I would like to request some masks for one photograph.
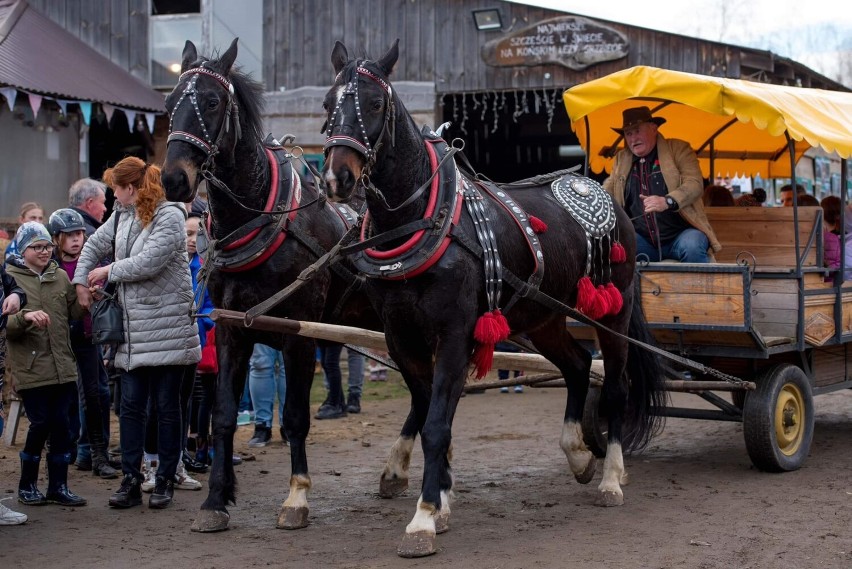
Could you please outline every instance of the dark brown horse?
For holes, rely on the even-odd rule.
[[[338,41],[331,56],[336,78],[323,103],[328,115],[324,174],[330,198],[344,201],[364,187],[369,211],[362,238],[373,239],[374,247],[356,254],[353,262],[368,275],[370,297],[384,323],[390,354],[400,368],[411,393],[415,429],[408,429],[396,445],[383,479],[403,472],[417,430],[421,433],[425,465],[420,501],[397,552],[406,557],[428,555],[436,550],[435,534],[447,527],[452,480],[448,457],[454,416],[472,360],[481,375],[488,367],[488,346],[506,334],[503,310],[512,334],[526,334],[537,350],[560,369],[566,379],[568,395],[560,444],[577,481],[588,484],[595,471],[595,458],[582,441],[581,424],[592,356],[570,334],[559,306],[578,306],[612,331],[598,330],[605,370],[603,393],[609,422],[607,454],[596,503],[607,506],[622,505],[623,450],[644,446],[657,426],[652,410],[665,404],[657,356],[629,343],[626,336],[642,340],[650,337],[634,291],[635,237],[628,217],[617,205],[601,211],[613,219],[603,240],[589,241],[589,234],[566,209],[551,184],[562,184],[580,194],[602,191],[593,181],[577,176],[554,177],[546,183],[526,182],[522,190],[476,183],[462,177],[452,163],[454,150],[432,133],[419,131],[391,85],[389,76],[398,58],[398,42],[378,60],[350,59],[346,48]],[[600,201],[612,202],[604,193]],[[462,198],[470,207],[459,207]]]
[[[170,133],[162,180],[169,200],[185,202],[193,200],[202,179],[208,180],[210,253],[204,262],[209,273],[208,289],[215,307],[247,312],[293,282],[302,271],[341,239],[347,227],[337,207],[329,204],[313,184],[300,175],[297,162],[275,141],[261,137],[262,86],[232,68],[237,55],[237,40],[217,59],[200,58],[192,42],[185,43],[180,81],[165,102],[170,118]],[[192,529],[204,532],[226,530],[230,518],[226,506],[235,502],[235,476],[231,460],[238,402],[242,394],[254,343],[263,343],[283,351],[287,385],[284,420],[291,453],[290,492],[279,513],[277,526],[292,530],[308,524],[307,494],[311,486],[305,444],[310,425],[309,397],[315,366],[315,342],[308,338],[219,325],[216,334],[219,367],[213,421],[215,451],[208,496]],[[308,286],[303,287],[267,314],[299,320],[334,322],[376,329],[379,324],[363,293],[349,294],[359,282],[351,271],[338,267],[319,271]]]

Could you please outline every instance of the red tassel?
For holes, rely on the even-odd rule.
[[[529,220],[531,226],[533,230],[537,234],[541,234],[547,231],[548,227],[544,221],[537,217],[530,215]]]
[[[491,369],[493,364],[494,344],[477,344],[474,350],[471,360],[475,369],[475,378],[478,380],[484,378]]]
[[[471,359],[476,371],[476,379],[482,379],[492,367],[494,349],[496,344],[507,339],[510,334],[510,328],[507,320],[498,308],[483,315],[477,320],[474,331],[474,338],[477,343]]]
[[[576,308],[580,311],[588,315],[595,301],[596,291],[591,279],[587,276],[583,276],[578,283],[578,286]]]
[[[624,248],[620,242],[616,241],[611,247],[610,256],[610,262],[615,264],[622,263],[626,261],[626,252]]]
[[[609,298],[610,305],[608,314],[613,315],[618,314],[621,310],[623,306],[623,298],[621,293],[611,282],[606,285],[606,292]]]
[[[609,297],[603,285],[599,285],[596,289],[596,295],[592,310],[589,316],[594,319],[597,320],[605,316],[609,313],[610,306]]]
[[[502,314],[498,308],[492,312],[482,315],[477,321],[474,332],[474,339],[480,344],[495,344],[507,338],[509,334],[509,327],[505,317]]]

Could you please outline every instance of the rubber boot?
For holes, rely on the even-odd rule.
[[[26,505],[43,505],[47,503],[47,500],[43,493],[37,488],[37,482],[39,470],[40,456],[36,455],[31,455],[21,451],[19,454],[21,462],[21,475],[18,492],[18,501]]]
[[[67,482],[68,467],[70,463],[71,454],[51,454],[47,454],[48,480],[49,484],[46,498],[49,503],[58,504],[64,506],[72,507],[85,506],[88,502],[83,498],[76,495],[68,489]]]

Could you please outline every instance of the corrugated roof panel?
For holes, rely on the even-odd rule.
[[[141,111],[164,112],[164,96],[136,77],[110,60],[23,1],[12,4],[0,3],[0,83],[39,94],[65,99],[99,102]]]

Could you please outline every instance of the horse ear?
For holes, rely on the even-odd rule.
[[[331,61],[336,75],[339,74],[349,59],[348,53],[346,48],[340,41],[336,41],[332,52]]]
[[[191,67],[191,66],[198,58],[196,46],[191,41],[187,40],[182,54],[182,62],[181,71],[182,73]]]
[[[399,54],[399,39],[397,38],[389,50],[378,60],[378,64],[388,77],[390,76],[397,62]]]
[[[239,38],[234,38],[231,44],[224,54],[218,60],[220,71],[223,75],[228,75],[236,59],[238,50],[237,44]]]

